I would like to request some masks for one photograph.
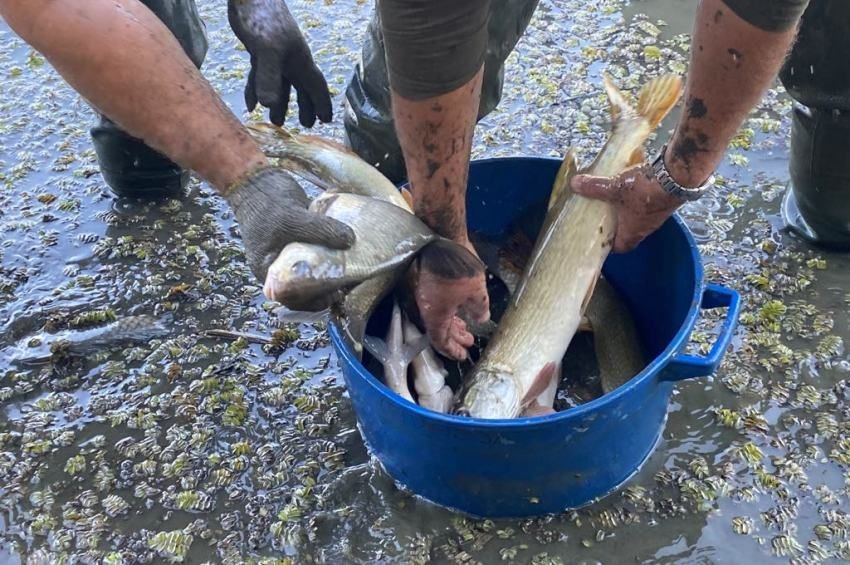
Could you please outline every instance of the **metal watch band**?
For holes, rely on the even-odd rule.
[[[652,164],[654,174],[664,191],[677,197],[685,201],[695,201],[702,197],[705,193],[713,187],[715,180],[715,175],[712,174],[702,185],[694,188],[684,187],[675,182],[669,173],[664,162],[664,156],[666,153],[667,145],[665,144],[661,149],[656,158]]]

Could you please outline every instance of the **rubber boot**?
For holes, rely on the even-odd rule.
[[[796,103],[793,110],[791,139],[790,184],[782,203],[782,215],[787,227],[811,243],[833,249],[850,250],[850,114],[836,110],[831,112],[806,107]]]
[[[356,67],[346,91],[344,113],[345,140],[347,145],[362,158],[377,168],[394,183],[399,183],[406,179],[406,170],[402,153],[393,124],[389,84],[379,17],[376,9],[366,31],[360,62]],[[494,110],[501,100],[504,78],[504,64],[528,25],[539,0],[492,0],[488,28],[489,36],[478,116],[478,121]]]
[[[844,29],[850,18],[850,3],[845,0],[812,0],[802,19],[797,40],[780,73],[780,79],[795,103],[792,110],[792,128],[790,144],[790,183],[782,203],[782,217],[787,228],[813,244],[831,249],[850,250],[850,75],[847,71],[847,62],[850,58],[850,37]]]
[[[146,145],[143,141],[124,132],[112,121],[101,115],[97,126],[90,129],[103,180],[118,197],[153,198],[165,196],[180,196],[189,181],[191,174],[160,153]],[[193,0],[141,0],[172,32],[195,65],[200,68],[206,55],[208,47],[205,29]]]

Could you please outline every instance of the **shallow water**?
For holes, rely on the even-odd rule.
[[[0,170],[4,185],[0,192],[0,412],[0,562],[54,561],[73,554],[78,562],[154,560],[157,533],[182,530],[192,535],[186,561],[240,562],[253,557],[291,557],[294,563],[454,562],[577,563],[605,562],[720,563],[788,561],[774,555],[799,543],[799,558],[849,559],[847,504],[848,427],[847,360],[848,257],[814,251],[782,232],[777,210],[787,175],[788,102],[779,88],[770,92],[721,168],[724,187],[681,213],[702,246],[708,279],[743,291],[746,311],[731,352],[716,376],[678,384],[661,444],[642,470],[621,491],[586,509],[536,521],[470,522],[398,490],[365,453],[323,326],[283,326],[246,268],[229,211],[204,183],[193,183],[184,199],[145,205],[113,202],[100,178],[87,135],[94,115],[29,48],[0,26]],[[598,74],[605,69],[630,89],[663,68],[684,71],[693,2],[654,0],[623,6],[617,0],[569,1],[543,4],[508,65],[503,103],[478,127],[474,156],[559,155],[571,144],[588,160],[603,142],[606,119]],[[105,352],[68,366],[25,368],[10,365],[11,348],[48,325],[60,330],[78,313],[109,308],[117,315],[175,312],[174,334],[143,346]],[[315,131],[340,138],[342,96],[372,6],[358,1],[291,2],[335,93],[336,122]],[[241,89],[248,62],[226,25],[224,2],[199,1],[212,46],[203,70],[242,118]],[[278,348],[206,338],[204,329],[225,328],[267,335],[280,328]],[[128,503],[128,510],[109,517],[103,500],[114,493]],[[705,348],[713,318],[695,335],[694,348]],[[115,498],[106,503],[112,513],[121,509]]]

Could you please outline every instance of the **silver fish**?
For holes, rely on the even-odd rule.
[[[523,278],[485,351],[466,382],[456,409],[458,413],[483,418],[515,418],[548,387],[580,323],[584,309],[610,249],[616,226],[613,207],[609,203],[587,198],[565,191],[553,208],[554,216],[546,222],[524,271]],[[612,133],[596,159],[586,172],[598,176],[615,176],[643,159],[642,145],[680,98],[682,86],[680,77],[668,75],[651,81],[642,89],[636,111],[606,76],[605,85],[611,104]]]
[[[414,357],[411,364],[414,378],[414,387],[416,391],[419,405],[440,413],[447,413],[451,407],[454,394],[450,387],[446,384],[445,380],[448,373],[431,346],[426,344],[422,351]],[[425,337],[414,324],[405,315],[403,321],[404,341],[409,344],[413,343],[417,344]]]
[[[373,336],[366,335],[363,343],[367,350],[378,360],[382,363],[384,370],[384,381],[387,386],[401,396],[412,403],[415,403],[408,386],[408,368],[411,362],[428,344],[427,337],[420,335],[418,339],[405,343],[401,310],[397,302],[394,302],[392,316],[390,324],[385,341]]]
[[[412,196],[404,188],[400,191],[374,167],[361,159],[347,148],[329,140],[306,135],[294,134],[274,125],[265,123],[250,123],[246,127],[267,156],[278,159],[280,164],[298,176],[313,183],[330,193],[347,193],[373,197],[393,204],[412,213]],[[366,325],[377,306],[395,285],[401,270],[378,275],[361,283],[333,302],[330,309],[330,317],[341,330],[344,338],[358,357],[362,354],[362,343]]]
[[[417,254],[430,270],[448,277],[468,277],[484,268],[479,259],[462,246],[439,236],[414,215],[393,204],[373,198],[352,194],[324,194],[311,203],[311,210],[328,215],[350,226],[355,234],[355,243],[348,250],[337,250],[314,244],[292,243],[285,247],[270,267],[265,281],[264,292],[267,297],[295,310],[321,310],[340,300],[339,292],[344,292],[373,277],[405,269]]]
[[[358,194],[375,198],[389,202],[408,211],[412,211],[409,201],[381,172],[344,146],[329,140],[310,135],[294,134],[272,124],[256,122],[247,124],[247,130],[260,145],[265,155],[279,160],[280,165],[293,173],[329,192]]]

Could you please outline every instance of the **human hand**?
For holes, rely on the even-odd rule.
[[[572,180],[571,187],[576,193],[586,197],[608,202],[614,207],[616,215],[616,229],[612,252],[623,253],[632,250],[646,237],[658,229],[684,202],[679,198],[664,191],[653,173],[652,167],[647,163],[627,170],[618,176],[609,178],[586,175],[578,175]]]
[[[228,0],[228,19],[236,36],[245,46],[251,57],[251,68],[245,89],[245,102],[249,111],[253,111],[258,102],[270,110],[270,121],[281,127],[286,115],[292,86],[297,91],[300,124],[305,127],[313,127],[317,116],[322,122],[329,123],[332,118],[331,98],[325,78],[315,63],[308,45],[283,0]]]
[[[283,169],[268,166],[259,168],[228,189],[225,195],[239,224],[249,266],[254,274],[260,281],[264,281],[269,267],[285,246],[292,242],[300,242],[318,244],[337,249],[345,249],[353,244],[355,237],[350,227],[334,219],[308,210],[309,200],[300,185]]]
[[[415,262],[409,273],[409,281],[413,290],[420,316],[433,346],[439,353],[456,360],[465,360],[468,355],[467,349],[473,344],[474,338],[459,315],[464,314],[477,323],[487,322],[490,318],[489,301],[483,268],[469,271],[460,276],[447,276],[435,265],[430,265],[426,259]],[[477,257],[473,245],[465,239],[461,244]]]

